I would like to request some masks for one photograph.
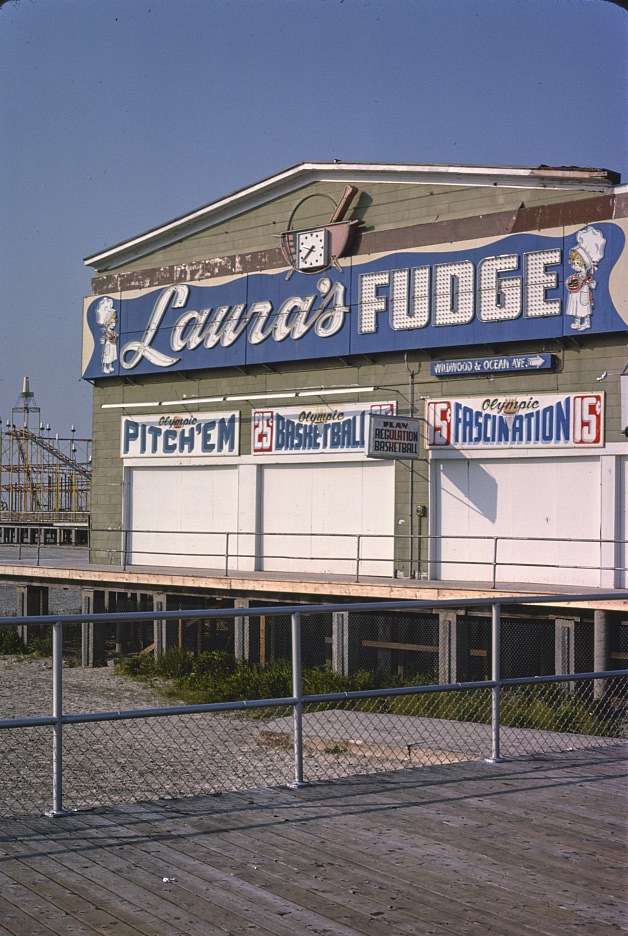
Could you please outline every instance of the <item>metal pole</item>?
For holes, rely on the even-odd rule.
[[[360,553],[361,535],[357,534],[356,559],[356,583],[360,582]]]
[[[413,459],[408,460],[409,472],[409,501],[408,505],[409,521],[409,533],[410,537],[409,550],[409,578],[412,579],[413,575],[414,551],[414,512],[413,508],[414,496],[414,474]],[[409,414],[412,419],[414,415],[414,379],[420,368],[420,364],[416,371],[411,370],[408,364],[408,355],[406,351],[404,357],[404,361],[409,377]]]
[[[55,721],[53,728],[53,809],[45,814],[50,817],[56,817],[68,815],[68,811],[63,808],[62,733],[63,700],[62,695],[63,633],[63,626],[61,621],[55,621],[53,625],[53,715]]]
[[[303,755],[302,732],[302,678],[301,655],[301,617],[300,612],[294,612],[291,617],[292,643],[292,685],[293,697],[297,700],[293,705],[294,764],[295,768],[295,780],[289,786],[293,788],[297,788],[308,785],[303,779]]]
[[[229,533],[227,530],[226,534],[225,551],[225,577],[229,577]]]
[[[495,603],[492,607],[492,681],[496,683],[492,690],[492,757],[485,759],[490,763],[499,763],[504,760],[500,755],[500,687],[501,683],[500,664],[500,603]]]
[[[498,537],[494,537],[493,563],[492,586],[494,589],[496,585],[497,554]]]

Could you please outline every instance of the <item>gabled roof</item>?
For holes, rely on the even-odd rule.
[[[431,184],[477,186],[500,186],[588,191],[606,191],[619,183],[619,175],[608,170],[542,166],[535,168],[472,166],[450,166],[429,164],[350,163],[335,161],[330,163],[318,162],[302,162],[132,238],[85,258],[84,264],[103,271],[128,263],[154,251],[279,198],[297,191],[315,182],[358,183]]]

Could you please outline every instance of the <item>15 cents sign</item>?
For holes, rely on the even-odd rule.
[[[454,398],[427,401],[426,407],[427,433],[426,445],[432,449],[475,448],[559,448],[585,446],[602,446],[604,442],[604,394],[600,392],[589,393],[525,395],[517,396]]]

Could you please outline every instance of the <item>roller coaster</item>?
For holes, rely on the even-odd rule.
[[[88,524],[90,507],[91,469],[91,439],[76,438],[74,427],[70,438],[52,437],[49,425],[40,422],[41,414],[25,377],[23,388],[12,411],[10,418],[3,427],[0,419],[0,520],[3,524],[33,524],[37,526],[59,523]]]

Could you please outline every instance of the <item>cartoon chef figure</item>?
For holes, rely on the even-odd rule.
[[[114,373],[114,363],[118,357],[117,348],[118,332],[116,331],[117,315],[111,298],[105,297],[99,301],[95,313],[96,323],[100,326],[101,334],[100,342],[102,346],[101,359],[103,373]]]
[[[596,229],[589,226],[577,232],[576,238],[577,244],[569,253],[569,263],[574,271],[566,280],[568,295],[566,314],[574,319],[571,325],[572,329],[583,331],[591,328],[591,316],[594,308],[593,291],[596,285],[593,275],[597,269],[599,263],[603,257],[606,241],[602,233]]]

